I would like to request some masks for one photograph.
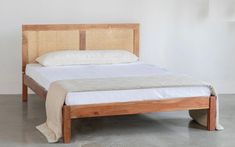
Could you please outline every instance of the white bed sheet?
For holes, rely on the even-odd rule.
[[[81,65],[65,66],[45,67],[38,64],[28,64],[26,68],[26,75],[30,76],[33,79],[43,87],[48,90],[50,84],[55,81],[60,80],[70,79],[93,78],[118,77],[141,76],[146,76],[160,74],[176,74],[166,70],[153,65],[145,64],[141,62],[137,62],[133,63],[124,64],[102,65]],[[71,92],[67,94],[65,102],[68,105],[97,104],[98,103],[126,102],[130,101],[153,100],[157,100],[164,99],[185,97],[204,96],[210,96],[211,93],[208,87],[202,87],[181,87],[163,88],[141,89],[126,90],[104,91],[80,92]]]

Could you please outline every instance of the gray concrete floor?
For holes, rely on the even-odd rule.
[[[205,130],[205,128],[201,127],[191,120],[186,111],[172,112],[157,113],[141,115],[94,118],[73,120],[72,125],[72,143],[68,145],[62,144],[62,142],[54,144],[48,144],[43,136],[34,127],[45,121],[45,114],[44,101],[36,96],[34,95],[30,95],[28,103],[21,103],[20,96],[18,95],[0,95],[0,147],[21,146],[39,147],[55,146],[60,147],[60,146],[83,147],[182,147],[186,146],[197,147],[235,147],[235,95],[220,95],[221,118],[221,122],[226,129],[223,131],[216,131],[210,132]]]

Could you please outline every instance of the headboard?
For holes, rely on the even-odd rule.
[[[45,53],[52,51],[70,49],[86,50],[103,49],[120,49],[127,50],[133,53],[138,56],[139,54],[139,24],[53,24],[51,25],[22,25],[22,70],[24,74],[26,65],[26,64],[34,62],[37,57]]]

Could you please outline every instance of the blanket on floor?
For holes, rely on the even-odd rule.
[[[138,77],[131,77],[109,78],[87,79],[63,80],[54,82],[50,85],[47,96],[46,103],[46,112],[47,118],[46,122],[41,125],[37,126],[37,129],[47,138],[48,142],[57,142],[62,136],[62,109],[67,93],[72,92],[100,91],[117,90],[141,89],[154,88],[173,87],[196,86],[207,86],[211,91],[212,95],[216,96],[215,90],[211,85],[184,75],[156,75],[158,76]],[[207,126],[207,110],[190,110],[190,116],[195,120],[202,125]],[[224,128],[219,124],[219,113],[218,99],[217,97],[216,129],[220,130]]]

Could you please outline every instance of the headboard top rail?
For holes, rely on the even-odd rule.
[[[28,24],[22,25],[22,30],[25,31],[38,31],[55,30],[73,30],[80,29],[78,30],[91,29],[96,29],[101,28],[105,29],[112,28],[120,28],[125,29],[123,28],[129,29],[127,28],[133,29],[137,29],[139,28],[139,24],[137,23],[130,23],[128,24]]]

